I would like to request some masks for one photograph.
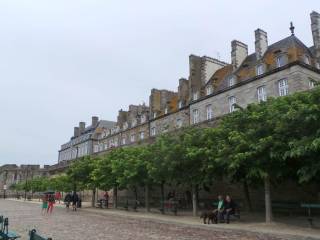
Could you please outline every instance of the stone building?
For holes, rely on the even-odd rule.
[[[105,130],[103,129],[109,129],[115,125],[115,122],[103,120],[99,120],[97,116],[93,116],[92,119],[91,125],[87,127],[85,126],[85,122],[80,122],[78,127],[74,127],[74,133],[70,140],[66,143],[62,145],[59,151],[58,163],[63,163],[61,162],[77,159],[77,158],[93,154],[94,150],[94,144],[98,141],[97,137]]]
[[[38,165],[20,165],[20,166],[13,164],[8,164],[0,167],[0,190],[9,189],[11,185],[30,180],[36,177],[44,176],[48,176],[49,174],[49,170],[50,166],[46,165],[42,168]]]
[[[248,45],[238,40],[232,40],[231,45],[230,63],[226,63],[219,60],[205,56],[201,57],[194,55],[189,56],[189,77],[179,79],[178,91],[152,89],[149,100],[149,106],[144,105],[130,105],[128,111],[120,110],[117,119],[116,123],[105,124],[95,128],[85,129],[83,123],[79,123],[79,128],[75,128],[75,136],[66,144],[62,145],[59,156],[59,161],[73,159],[77,156],[92,154],[102,154],[113,148],[152,142],[155,137],[163,133],[194,125],[207,126],[213,126],[216,119],[235,110],[235,106],[245,107],[249,104],[264,101],[270,97],[281,97],[295,92],[308,90],[314,87],[314,83],[320,80],[320,14],[316,12],[310,13],[311,21],[311,30],[313,38],[313,46],[308,47],[294,35],[294,28],[292,24],[290,28],[291,34],[287,37],[269,45],[267,32],[261,29],[255,30],[253,39],[255,52],[248,54]],[[77,152],[75,147],[81,144],[88,145],[86,151]]]

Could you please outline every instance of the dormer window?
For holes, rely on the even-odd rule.
[[[168,107],[166,107],[164,113],[167,114],[168,114]]]
[[[128,123],[126,121],[123,125],[123,130],[126,130],[128,127]]]
[[[264,73],[264,69],[263,64],[260,64],[256,66],[256,74],[259,75],[263,74]]]
[[[137,120],[135,119],[133,119],[132,123],[132,127],[136,126],[137,124]]]
[[[183,103],[181,99],[178,104],[179,109],[183,107]]]
[[[281,56],[277,56],[276,61],[276,65],[278,68],[284,66],[286,64],[286,60],[284,55],[279,55]]]
[[[305,55],[303,60],[305,64],[311,65],[310,64],[310,60],[309,56]]]
[[[318,61],[316,64],[316,68],[319,69],[320,69],[320,63]]]
[[[235,83],[235,77],[234,76],[230,76],[228,79],[228,86],[230,87],[234,85]]]
[[[194,92],[193,95],[193,99],[194,101],[198,99],[198,92]]]
[[[147,116],[143,115],[141,117],[141,123],[144,123],[146,121],[146,117]]]
[[[153,114],[153,118],[156,118],[157,117],[157,113],[155,111]]]
[[[208,85],[206,88],[206,95],[208,95],[212,94],[212,91],[213,89],[211,85]]]

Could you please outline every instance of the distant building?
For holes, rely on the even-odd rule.
[[[44,176],[48,176],[49,174],[49,165],[45,165],[42,169],[39,165],[20,165],[20,166],[13,164],[8,164],[0,167],[0,190],[4,190],[4,187],[8,189],[13,185],[18,183],[25,182],[28,180],[32,180],[34,178]]]
[[[74,134],[68,142],[62,145],[59,151],[58,163],[66,161],[73,160],[77,158],[93,154],[94,150],[93,147],[97,141],[97,136],[102,133],[106,129],[111,129],[115,124],[115,122],[103,120],[99,120],[97,116],[93,116],[92,119],[91,125],[88,127],[85,126],[85,122],[80,122],[78,127],[74,127]]]

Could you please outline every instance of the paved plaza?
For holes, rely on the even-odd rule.
[[[114,239],[124,240],[135,239],[141,239],[145,240],[150,239],[181,240],[226,239],[231,240],[235,239],[240,240],[253,240],[257,239],[262,240],[307,239],[312,238],[294,237],[286,235],[276,235],[261,233],[247,232],[239,230],[217,229],[214,225],[208,226],[192,226],[184,224],[174,223],[166,223],[157,220],[127,217],[124,215],[114,216],[116,215],[103,215],[88,211],[67,212],[62,208],[55,208],[54,213],[50,216],[43,216],[40,212],[40,205],[33,203],[4,200],[0,200],[0,214],[9,217],[10,225],[10,229],[14,230],[22,235],[22,239],[27,239],[27,234],[30,229],[36,228],[38,232],[46,236],[61,240]]]

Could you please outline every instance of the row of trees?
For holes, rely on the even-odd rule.
[[[149,191],[151,186],[160,186],[162,199],[164,201],[164,188],[166,184],[182,185],[192,189],[193,201],[193,212],[197,215],[197,196],[199,189],[223,177],[233,182],[242,183],[244,187],[246,199],[250,207],[250,200],[248,185],[253,183],[263,185],[265,190],[266,221],[271,222],[272,216],[270,188],[274,182],[280,183],[289,178],[299,183],[320,181],[320,91],[318,87],[313,90],[275,99],[271,98],[259,104],[251,104],[246,109],[236,106],[238,110],[220,120],[216,128],[204,128],[196,127],[184,129],[180,131],[159,136],[153,144],[119,148],[114,149],[104,156],[87,157],[75,162],[69,169],[66,175],[58,176],[55,181],[42,179],[38,182],[45,181],[61,182],[65,184],[48,185],[53,189],[61,190],[65,188],[72,189],[79,188],[92,189],[94,193],[96,188],[105,190],[114,189],[117,196],[116,189],[131,189],[137,197],[137,187],[144,187],[146,209],[149,210]]]

